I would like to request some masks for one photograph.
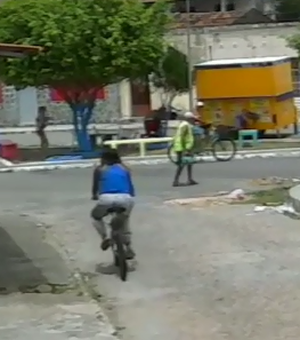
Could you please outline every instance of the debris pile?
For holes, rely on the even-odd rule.
[[[244,191],[245,190],[240,189],[236,189],[232,191],[228,194],[227,195],[227,199],[234,201],[242,201],[246,199],[247,197],[247,196]]]
[[[291,187],[300,182],[300,179],[294,178],[269,177],[267,178],[262,178],[250,181],[261,189],[250,192],[245,192],[243,189],[237,188],[229,192],[221,191],[217,193],[213,193],[204,197],[181,199],[176,199],[165,202],[165,203],[174,205],[187,206],[193,209],[234,204],[249,204],[254,205],[253,211],[250,215],[254,213],[267,212],[272,212],[286,215],[295,218],[300,219],[300,216],[289,202],[288,191]]]
[[[175,205],[185,206],[198,207],[217,206],[236,203],[252,198],[246,194],[243,189],[236,189],[230,192],[220,192],[214,195],[210,196],[201,197],[195,198],[179,199],[169,200],[164,203]]]
[[[298,213],[295,210],[291,204],[287,203],[284,204],[275,206],[267,205],[258,205],[254,207],[253,211],[256,213],[270,211],[275,212],[281,214],[287,215],[295,217],[298,217]]]

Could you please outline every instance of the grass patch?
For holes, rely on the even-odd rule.
[[[269,206],[275,206],[284,204],[287,201],[288,197],[288,193],[291,186],[285,186],[283,187],[277,187],[264,190],[260,190],[252,192],[248,195],[249,199],[244,200],[246,201],[236,202],[239,204],[251,204]]]

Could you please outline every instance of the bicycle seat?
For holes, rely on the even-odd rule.
[[[110,212],[110,214],[113,213],[120,213],[118,214],[125,212],[126,210],[126,208],[119,206],[114,206],[116,207],[112,207],[107,210],[109,214]]]

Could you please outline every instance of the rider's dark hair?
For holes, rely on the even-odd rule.
[[[108,148],[104,148],[102,152],[101,157],[102,164],[109,165],[120,164],[122,163],[121,158],[117,150],[112,148],[106,147]]]

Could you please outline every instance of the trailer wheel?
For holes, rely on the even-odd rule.
[[[265,135],[266,130],[259,130],[258,134],[258,138],[261,139],[262,139],[266,136]]]

